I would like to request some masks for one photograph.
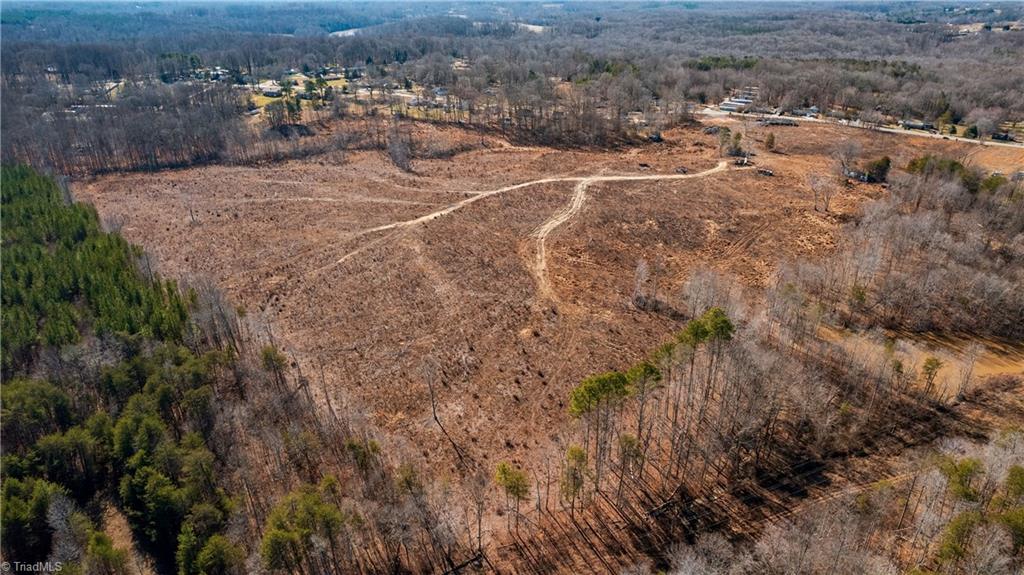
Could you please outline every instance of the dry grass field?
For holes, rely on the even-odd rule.
[[[806,175],[830,170],[830,152],[844,137],[858,140],[865,160],[889,154],[897,168],[926,151],[959,157],[986,169],[1007,172],[1024,165],[1023,151],[819,125],[775,128],[777,154],[761,149],[766,129],[725,119],[718,122],[746,131],[745,144],[757,150],[756,164],[774,169],[775,177],[759,176],[755,170],[719,163],[717,137],[692,128],[666,133],[666,143],[616,151],[577,151],[516,147],[492,137],[427,126],[416,127],[419,139],[483,140],[484,148],[443,160],[416,160],[412,174],[395,169],[381,152],[354,152],[341,163],[315,160],[250,167],[217,166],[143,174],[108,175],[74,185],[77,199],[94,203],[106,221],[121,223],[124,236],[147,249],[163,275],[183,279],[210,278],[251,314],[263,314],[275,339],[308,374],[323,372],[332,401],[349,403],[365,414],[404,457],[454,463],[456,456],[432,419],[426,373],[437,372],[438,416],[469,456],[484,462],[514,461],[554,447],[553,436],[569,417],[564,402],[571,387],[590,372],[622,368],[662,341],[681,324],[670,315],[638,311],[630,303],[638,260],[644,259],[657,274],[660,295],[670,300],[694,268],[707,267],[735,274],[749,287],[763,287],[781,261],[828,254],[839,225],[866,200],[886,193],[881,185],[855,184],[842,191],[829,214],[813,211]]]

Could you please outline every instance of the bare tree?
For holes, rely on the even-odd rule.
[[[387,150],[388,156],[394,165],[403,171],[412,172],[412,153],[411,138],[407,135],[402,133],[400,126],[395,122],[388,131],[387,140]]]
[[[633,305],[639,309],[646,309],[647,304],[646,285],[649,278],[649,268],[645,259],[642,258],[638,260],[635,273],[634,286],[632,301]]]
[[[437,410],[437,404],[434,385],[438,375],[439,368],[436,361],[431,355],[424,359],[422,370],[424,379],[427,383],[430,395],[431,402],[432,416],[435,422],[443,434],[448,440],[458,456],[460,464],[465,467],[466,463],[464,452],[454,440],[442,423]]]
[[[841,174],[844,178],[852,170],[854,169],[861,152],[860,144],[854,140],[850,139],[845,139],[839,143],[833,151],[832,156],[836,161]]]
[[[814,211],[820,211],[829,212],[831,203],[838,190],[838,186],[834,178],[832,178],[818,174],[812,174],[807,177],[808,185],[813,193]]]
[[[960,362],[957,394],[956,395],[957,399],[962,399],[969,391],[975,365],[977,361],[984,349],[983,346],[976,342],[972,342],[965,350]]]

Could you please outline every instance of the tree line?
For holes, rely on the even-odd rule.
[[[952,36],[943,22],[950,16],[926,7],[911,10],[920,24],[907,24],[883,10],[794,6],[762,7],[767,22],[752,27],[741,13],[714,6],[665,6],[647,10],[596,5],[544,10],[532,5],[515,6],[511,15],[545,27],[540,34],[522,28],[477,6],[465,6],[466,18],[448,16],[436,5],[422,4],[404,13],[397,5],[352,12],[347,6],[309,15],[319,33],[298,33],[305,8],[289,7],[294,13],[262,5],[243,15],[231,7],[153,7],[134,18],[130,32],[104,11],[130,9],[77,6],[64,11],[33,9],[11,14],[4,22],[4,159],[55,167],[74,166],[87,170],[161,167],[222,160],[238,145],[251,157],[252,137],[240,124],[239,95],[189,79],[199,67],[221,66],[231,71],[226,85],[246,86],[262,78],[280,79],[291,68],[311,75],[337,65],[365,70],[364,82],[385,102],[394,86],[419,85],[446,89],[443,118],[499,129],[518,137],[556,145],[614,145],[635,136],[626,114],[642,112],[653,131],[686,119],[688,105],[718,102],[737,87],[760,86],[760,104],[788,109],[811,106],[876,123],[884,115],[925,120],[945,127],[967,122],[981,138],[999,130],[1000,122],[1023,114],[1019,86],[1023,83],[1015,55],[1024,36],[1013,31],[984,33],[964,38]],[[342,24],[371,25],[350,37],[323,36],[329,27]],[[102,96],[107,81],[139,85],[114,98]],[[175,29],[189,22],[190,34],[170,35],[157,22]],[[39,34],[66,26],[76,29],[67,36]],[[1005,14],[983,17],[1012,19],[1016,10],[1008,7]]]

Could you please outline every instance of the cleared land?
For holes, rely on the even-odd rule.
[[[833,201],[833,214],[814,212],[806,181],[808,173],[829,171],[829,151],[843,138],[857,139],[867,160],[890,154],[896,167],[925,152],[947,154],[1005,174],[1024,165],[1024,151],[821,125],[774,128],[779,153],[762,151],[759,142],[770,129],[724,119],[715,121],[747,132],[743,143],[757,150],[756,164],[775,170],[774,178],[719,162],[717,137],[692,128],[668,132],[666,143],[609,153],[516,147],[480,134],[418,126],[418,138],[482,144],[487,147],[442,160],[417,160],[414,174],[402,173],[377,152],[352,152],[343,164],[309,161],[254,167],[210,167],[146,174],[110,175],[75,185],[77,198],[95,203],[102,217],[123,224],[122,233],[149,250],[162,274],[186,279],[210,277],[251,313],[264,313],[275,338],[309,374],[323,369],[331,401],[354,404],[407,456],[454,463],[455,454],[432,420],[424,363],[439,365],[438,415],[461,448],[479,461],[514,460],[555,448],[554,436],[568,418],[564,402],[570,388],[588,373],[625,366],[668,337],[680,325],[672,315],[641,312],[629,305],[637,263],[641,257],[657,269],[659,294],[674,295],[694,268],[709,267],[735,274],[748,286],[762,287],[782,260],[828,254],[839,223],[866,200],[884,193],[882,186],[859,184],[845,190]]]

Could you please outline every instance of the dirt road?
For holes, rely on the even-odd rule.
[[[573,195],[569,203],[556,213],[536,230],[533,235],[537,238],[537,249],[533,272],[536,278],[539,292],[543,296],[549,299],[556,299],[547,278],[546,241],[551,232],[575,216],[582,208],[586,199],[586,189],[591,183],[598,182],[653,180],[673,180],[697,178],[707,176],[728,169],[728,161],[721,160],[714,168],[693,174],[678,174],[666,175],[662,174],[635,176],[593,176],[580,179],[564,179],[559,181],[579,181],[574,190]]]
[[[355,238],[387,231],[394,231],[425,223],[454,212],[476,202],[492,196],[543,184],[565,182],[578,182],[572,199],[567,207],[557,213],[535,232],[539,244],[535,270],[542,293],[550,294],[545,277],[546,259],[544,252],[544,243],[550,232],[579,212],[585,200],[585,191],[587,186],[594,182],[669,180],[679,180],[703,177],[726,170],[728,166],[727,160],[721,160],[714,168],[693,174],[610,175],[551,177],[528,181],[492,190],[478,192],[460,201],[430,213],[412,219],[395,222],[363,230],[356,233]],[[317,269],[311,273],[319,273],[343,263],[369,246],[376,245],[389,238],[390,234],[366,243],[347,253],[331,264]]]

